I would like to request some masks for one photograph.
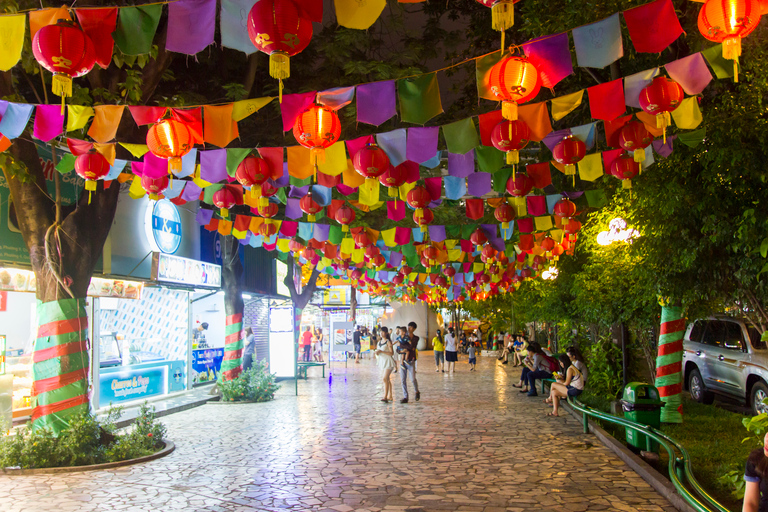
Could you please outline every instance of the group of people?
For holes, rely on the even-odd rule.
[[[308,362],[312,361],[321,362],[323,361],[323,355],[322,355],[324,336],[321,328],[317,328],[313,334],[311,326],[306,326],[301,335],[299,342],[300,346],[299,357],[300,361]]]
[[[415,394],[415,400],[419,401],[421,397],[416,376],[416,367],[418,356],[417,344],[420,338],[414,333],[418,325],[414,322],[409,322],[407,327],[397,326],[394,333],[394,339],[387,327],[380,327],[377,332],[378,338],[375,354],[377,358],[377,364],[381,371],[384,387],[384,397],[380,400],[386,403],[394,400],[392,383],[390,377],[393,372],[399,371],[403,397],[399,403],[409,403],[408,379],[412,383]]]
[[[458,352],[460,345],[456,337],[453,327],[449,327],[444,339],[440,329],[437,330],[435,336],[432,341],[435,360],[435,372],[442,372],[444,373],[447,365],[449,375],[455,372],[455,364],[458,360]],[[475,371],[477,344],[474,340],[471,344],[467,344],[465,350],[469,357],[470,371]],[[465,340],[467,338],[462,334]]]

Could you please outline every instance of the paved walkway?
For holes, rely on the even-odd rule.
[[[479,512],[526,511],[674,511],[670,504],[591,436],[582,434],[578,422],[571,417],[548,418],[541,398],[528,398],[512,388],[520,369],[497,365],[494,359],[480,358],[477,372],[470,373],[464,356],[454,376],[434,372],[430,352],[420,357],[421,402],[383,404],[379,401],[377,371],[372,361],[332,369],[332,384],[321,378],[319,369],[310,369],[310,379],[299,383],[299,396],[295,398],[293,382],[287,380],[275,401],[264,404],[223,405],[213,403],[162,418],[177,449],[170,456],[145,464],[107,471],[21,477],[0,477],[0,510],[5,512],[136,511],[227,511],[326,510],[335,512],[358,511],[475,511]],[[401,394],[396,380],[396,397]]]

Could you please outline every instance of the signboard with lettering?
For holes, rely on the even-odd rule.
[[[176,205],[167,200],[162,200],[155,202],[150,202],[147,208],[145,218],[145,230],[148,242],[154,251],[169,254],[173,254],[178,250],[182,240],[182,226],[181,219]]]
[[[153,255],[151,276],[153,280],[160,282],[181,284],[195,287],[216,288],[221,288],[221,266],[200,261],[155,252]]]
[[[194,384],[213,381],[217,379],[220,372],[223,360],[224,352],[224,348],[210,348],[204,349],[193,350],[192,363],[192,375]]]
[[[0,312],[3,312],[7,310],[7,304],[8,296],[7,291],[0,291]]]
[[[129,368],[123,369],[117,367],[118,371],[108,372],[103,368],[100,374],[100,384],[99,407],[106,407],[112,404],[142,399],[168,393],[168,365],[146,368]]]

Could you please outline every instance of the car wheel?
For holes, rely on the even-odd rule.
[[[763,382],[758,382],[753,385],[751,392],[751,408],[754,414],[768,413],[768,405],[766,405],[762,402],[768,397],[768,386]]]
[[[706,389],[700,373],[698,369],[694,368],[689,374],[688,383],[688,388],[692,399],[700,403],[709,404],[713,403],[714,399],[714,394]]]

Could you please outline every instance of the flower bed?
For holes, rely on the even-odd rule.
[[[268,372],[268,367],[266,363],[260,361],[255,363],[249,370],[243,372],[235,379],[218,382],[218,386],[221,393],[223,403],[232,402],[265,402],[274,399],[274,394],[281,387],[275,383],[275,375]]]

